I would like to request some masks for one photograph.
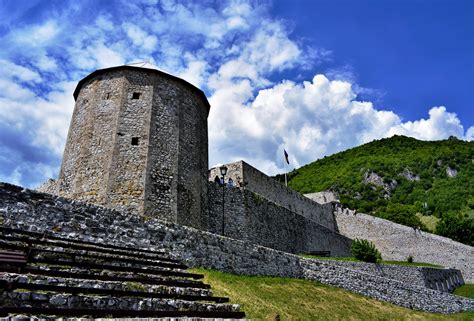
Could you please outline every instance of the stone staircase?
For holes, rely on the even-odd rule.
[[[246,316],[237,305],[228,304],[228,298],[213,296],[209,285],[202,283],[203,275],[187,272],[186,266],[171,258],[163,251],[155,251],[88,242],[3,227],[0,228],[0,318],[19,315],[31,315],[45,317],[134,318],[191,318],[195,320],[212,318],[217,319],[241,319]]]

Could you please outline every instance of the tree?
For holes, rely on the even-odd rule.
[[[459,242],[470,245],[470,246],[474,246],[474,219],[466,218],[461,215],[457,215],[453,213],[447,213],[442,217],[441,221],[437,224],[436,231],[437,234],[448,237]]]

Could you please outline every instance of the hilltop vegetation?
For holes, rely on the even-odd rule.
[[[467,142],[452,138],[441,141],[422,141],[402,136],[393,137],[379,140],[329,156],[295,170],[288,174],[289,187],[302,193],[309,193],[328,190],[337,191],[344,206],[358,211],[387,219],[402,224],[430,231],[470,245],[474,245],[474,142]]]

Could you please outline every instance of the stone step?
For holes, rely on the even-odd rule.
[[[54,318],[61,317],[138,317],[198,318],[241,319],[246,315],[239,311],[239,305],[226,304],[229,298],[213,297],[210,286],[199,281],[204,275],[188,272],[186,266],[171,258],[163,251],[140,250],[55,237],[51,235],[0,228],[0,252],[6,259],[0,263],[0,317],[20,314],[33,315],[37,314]],[[5,261],[13,258],[23,258],[23,264],[9,264]]]
[[[46,308],[28,307],[4,307],[0,309],[0,316],[5,315],[11,315],[20,314],[20,317],[8,317],[2,318],[2,320],[23,321],[31,321],[31,317],[26,317],[23,315],[45,315],[54,316],[54,318],[47,317],[46,320],[78,320],[82,321],[86,320],[97,321],[101,320],[120,321],[124,320],[143,321],[147,320],[152,321],[218,321],[245,320],[245,313],[232,311],[228,312],[224,311],[160,311],[138,310],[119,310],[97,309],[89,309]],[[67,317],[64,319],[59,317]]]
[[[190,301],[175,299],[148,298],[130,297],[117,297],[109,295],[84,295],[50,292],[46,292],[18,291],[15,290],[11,291],[3,291],[0,295],[0,299],[2,303],[2,308],[0,308],[0,315],[5,315],[8,313],[29,313],[27,307],[33,309],[38,309],[42,314],[55,315],[91,315],[134,316],[140,316],[144,315],[153,316],[200,316],[201,314],[196,312],[215,312],[216,315],[228,314],[229,316],[236,317],[235,313],[239,312],[239,306],[230,304],[214,303],[213,304],[194,301]],[[55,310],[60,309],[65,309],[55,314],[51,309]],[[245,315],[239,314],[242,318]],[[87,313],[83,312],[87,309]],[[109,313],[102,313],[105,311]]]
[[[121,256],[115,256],[108,254],[98,254],[97,252],[81,251],[66,249],[51,248],[47,249],[41,248],[42,249],[34,248],[29,251],[29,257],[33,259],[63,259],[78,262],[92,262],[117,266],[124,266],[144,268],[156,268],[163,269],[184,270],[188,269],[186,265],[178,263],[173,263],[156,260],[140,259]]]
[[[93,317],[89,316],[85,317],[84,316],[78,317],[67,317],[55,316],[54,318],[48,317],[31,317],[19,314],[20,315],[10,314],[9,316],[1,319],[1,321],[238,321],[251,321],[247,319],[237,318],[207,317],[164,317],[108,317]]]
[[[156,285],[137,282],[125,281],[83,280],[85,279],[54,277],[42,275],[21,274],[11,273],[4,273],[0,275],[0,282],[4,288],[15,289],[13,288],[32,289],[36,286],[55,286],[65,288],[65,287],[83,289],[106,290],[110,291],[137,292],[140,296],[147,295],[151,293],[168,295],[172,297],[181,295],[197,297],[208,297],[212,296],[212,290],[209,288],[203,288],[181,287],[173,285]],[[228,302],[223,298],[217,299],[208,299],[212,301]],[[57,289],[60,291],[68,292],[67,290]]]
[[[228,298],[214,297],[210,294],[204,294],[193,291],[189,291],[190,289],[163,287],[156,287],[149,292],[143,291],[146,289],[140,288],[141,284],[137,283],[131,285],[134,289],[127,289],[127,283],[119,289],[113,288],[105,283],[73,284],[70,282],[63,282],[63,284],[45,284],[45,282],[39,283],[34,281],[30,282],[23,282],[27,277],[21,277],[18,281],[0,280],[0,287],[12,291],[18,291],[22,290],[33,291],[37,293],[46,291],[51,292],[72,294],[76,295],[80,294],[87,295],[112,296],[116,298],[123,297],[160,298],[158,299],[174,299],[188,301],[204,301],[221,303],[228,302]]]
[[[39,245],[57,248],[64,248],[88,251],[92,251],[114,255],[122,255],[131,257],[170,262],[174,263],[178,263],[179,261],[172,259],[164,252],[157,252],[152,255],[149,251],[145,252],[130,250],[120,250],[113,248],[108,248],[108,245],[98,245],[84,244],[69,240],[53,240],[42,238],[37,239],[27,236],[14,234],[5,234],[1,235],[3,247],[8,247],[12,249],[16,248],[21,249],[35,248]]]
[[[123,250],[124,251],[134,253],[139,253],[155,255],[160,253],[164,254],[166,251],[163,249],[147,249],[133,248],[115,245],[116,244],[106,244],[81,240],[71,237],[70,238],[60,237],[52,233],[41,233],[22,230],[10,228],[4,226],[0,226],[0,233],[4,234],[29,236],[34,239],[44,239],[62,241],[66,241],[66,242],[84,245],[88,245],[92,247],[99,247],[109,249]]]
[[[86,260],[82,261],[76,261],[59,258],[33,258],[28,259],[28,265],[37,264],[49,265],[53,268],[56,266],[62,266],[75,267],[83,269],[99,270],[104,271],[113,271],[134,273],[150,275],[167,276],[196,279],[201,279],[204,277],[202,274],[190,273],[182,270],[178,270],[162,268],[148,268],[129,266],[121,266],[119,263],[115,264],[114,263],[104,264],[91,262]]]
[[[143,265],[157,266],[173,268],[181,269],[185,269],[189,268],[185,265],[177,262],[167,260],[149,259],[145,257],[139,257],[127,255],[121,255],[105,253],[95,251],[83,250],[78,250],[67,248],[62,247],[40,246],[35,246],[35,248],[30,250],[30,254],[43,253],[61,253],[65,256],[79,256],[97,259],[113,259],[116,261],[132,263],[139,263]]]
[[[128,272],[108,271],[95,270],[64,267],[54,267],[45,265],[31,266],[26,266],[18,271],[18,269],[10,266],[2,266],[0,263],[0,272],[13,273],[17,273],[46,276],[51,277],[72,278],[86,280],[114,281],[121,282],[136,282],[144,284],[183,287],[199,288],[208,289],[210,286],[199,281],[187,279],[141,274],[136,274]]]

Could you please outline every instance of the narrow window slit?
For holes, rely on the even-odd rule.
[[[142,94],[138,92],[134,92],[132,96],[132,99],[139,99],[141,95]]]

